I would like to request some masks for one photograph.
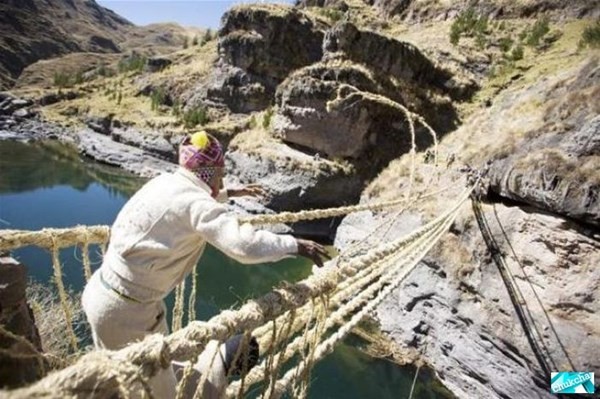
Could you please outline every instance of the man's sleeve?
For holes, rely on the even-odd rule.
[[[296,254],[298,249],[296,239],[290,235],[279,235],[263,230],[257,230],[249,224],[240,224],[236,215],[229,212],[226,207],[215,202],[199,201],[192,206],[191,214],[192,224],[207,242],[238,261],[246,264],[272,262],[279,260],[292,254]]]
[[[229,199],[226,188],[224,188],[220,190],[216,198],[216,201],[220,203],[227,203],[228,199]]]

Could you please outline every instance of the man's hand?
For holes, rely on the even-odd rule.
[[[265,198],[268,197],[268,192],[259,184],[251,184],[239,189],[228,189],[228,197],[239,197],[244,196],[257,197],[261,197]]]
[[[297,243],[298,250],[298,254],[311,260],[319,267],[323,267],[323,259],[329,260],[331,258],[323,246],[313,241],[309,240],[300,239],[296,239]]]

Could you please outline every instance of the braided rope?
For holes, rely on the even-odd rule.
[[[188,323],[189,323],[196,319],[196,298],[197,294],[198,278],[197,269],[198,268],[194,267],[191,278],[192,282],[191,291],[188,303]]]
[[[89,254],[89,229],[86,229],[84,233],[84,238],[81,249],[82,253],[82,260],[85,278],[86,282],[90,279],[92,274],[91,265]]]
[[[176,331],[181,329],[183,324],[184,310],[184,302],[186,283],[185,277],[177,286],[175,292],[175,299],[173,311],[172,326],[172,331]]]
[[[75,246],[82,242],[86,241],[90,244],[102,244],[108,241],[110,230],[108,226],[77,226],[72,228],[60,229],[49,228],[38,231],[14,230],[0,230],[0,251],[7,251],[26,246],[32,245],[48,249],[55,247],[61,248]]]
[[[68,297],[64,285],[62,273],[62,268],[59,257],[59,248],[55,245],[53,245],[51,252],[52,263],[54,275],[54,281],[58,289],[59,297],[67,328],[67,332],[72,349],[74,352],[78,352],[78,341],[73,328],[73,318],[71,310],[68,304]]]
[[[336,217],[351,213],[363,211],[371,211],[375,212],[401,205],[407,204],[410,199],[403,198],[395,200],[376,202],[368,204],[362,204],[322,209],[317,209],[294,212],[281,212],[277,214],[269,215],[256,215],[240,217],[239,219],[240,223],[249,223],[253,225],[275,224],[284,223],[295,223],[300,221]],[[419,200],[435,196],[453,187],[449,186],[430,193],[420,194],[413,198],[413,201]]]

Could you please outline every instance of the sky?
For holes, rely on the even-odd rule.
[[[180,1],[158,0],[96,0],[102,6],[110,9],[137,25],[146,25],[151,23],[164,22],[176,22],[183,26],[190,26],[215,29],[219,28],[221,16],[233,5],[243,3],[239,0],[190,0]],[[266,0],[265,2],[272,2],[293,4],[293,0]]]

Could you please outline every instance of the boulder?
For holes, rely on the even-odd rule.
[[[27,272],[25,266],[19,263],[11,257],[0,255],[0,323],[2,329],[22,338],[25,342],[20,339],[16,339],[0,332],[0,386],[4,387],[15,388],[37,380],[43,376],[46,361],[36,356],[42,351],[40,338],[31,309],[27,303],[25,293],[27,282]]]
[[[363,185],[359,178],[340,169],[327,168],[327,162],[293,149],[281,143],[268,143],[253,151],[241,151],[235,148],[227,153],[226,162],[228,175],[233,179],[231,183],[246,184],[259,182],[270,190],[270,200],[263,205],[276,211],[287,210],[296,210],[331,207],[356,202]],[[269,154],[277,154],[276,159]]]
[[[88,127],[94,131],[102,134],[109,135],[111,132],[112,115],[107,116],[90,116],[86,117],[85,122]]]
[[[166,68],[172,64],[172,60],[169,59],[165,57],[155,56],[156,57],[151,57],[146,60],[145,71],[150,72],[157,72],[162,70]]]

